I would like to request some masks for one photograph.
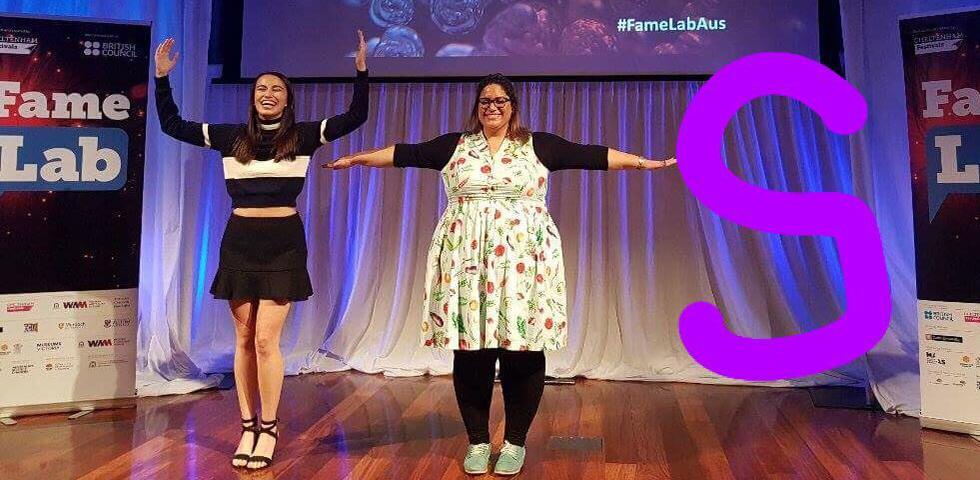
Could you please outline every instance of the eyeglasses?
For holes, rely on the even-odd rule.
[[[495,105],[498,109],[503,107],[508,104],[511,100],[506,97],[497,97],[492,99],[484,97],[485,98],[479,98],[478,103],[483,109],[487,109],[491,104]]]

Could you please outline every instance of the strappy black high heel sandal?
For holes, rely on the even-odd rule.
[[[261,426],[257,431],[256,446],[258,442],[258,437],[264,434],[268,435],[275,439],[278,444],[278,434],[272,429],[276,429],[278,424],[278,419],[268,422],[261,420]],[[251,470],[259,470],[267,468],[272,465],[272,458],[264,456],[256,456],[254,455],[249,458],[248,464],[255,462],[261,462],[263,465],[256,467],[247,467]]]
[[[256,429],[258,418],[254,417],[250,419],[242,419],[242,434],[249,432],[253,432],[253,443],[252,450],[254,450],[258,440],[258,433]],[[236,468],[245,468],[251,458],[250,452],[249,454],[237,454],[232,457],[232,466]]]

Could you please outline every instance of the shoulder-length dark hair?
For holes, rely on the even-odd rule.
[[[510,104],[512,109],[512,114],[508,124],[508,128],[506,136],[510,140],[525,144],[529,139],[531,135],[530,130],[521,124],[520,105],[513,83],[508,78],[501,74],[497,73],[484,77],[479,83],[477,87],[477,92],[470,118],[467,123],[466,134],[475,134],[481,132],[482,126],[479,120],[479,101],[480,95],[484,88],[490,85],[498,85],[503,89],[510,100]]]
[[[273,158],[277,161],[285,159],[293,159],[298,151],[299,138],[297,129],[295,125],[295,99],[291,83],[285,75],[279,72],[269,71],[257,75],[252,85],[249,98],[249,117],[244,131],[236,138],[232,151],[233,156],[241,163],[247,163],[255,158],[257,146],[261,139],[261,124],[259,115],[255,105],[255,92],[259,79],[266,75],[271,75],[281,80],[285,86],[287,97],[287,102],[280,119],[280,125],[273,139]]]

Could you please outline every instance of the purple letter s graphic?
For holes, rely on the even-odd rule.
[[[718,309],[707,302],[692,303],[681,314],[679,328],[681,339],[692,357],[705,367],[721,375],[748,380],[776,380],[816,374],[845,364],[865,353],[877,344],[888,328],[891,308],[890,292],[880,236],[872,212],[858,198],[840,193],[788,193],[766,190],[740,180],[727,167],[721,155],[723,134],[729,121],[743,105],[760,96],[781,95],[797,99],[813,109],[834,133],[850,134],[862,128],[867,116],[867,105],[857,90],[823,65],[800,56],[781,53],[761,53],[744,57],[723,68],[704,85],[688,107],[679,130],[677,153],[679,169],[687,185],[698,199],[719,215],[742,226],[764,231],[792,235],[817,235],[834,237],[838,248],[846,296],[846,310],[840,319],[813,331],[780,338],[760,339],[741,337],[728,330]]]

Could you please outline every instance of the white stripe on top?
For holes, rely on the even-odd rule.
[[[234,157],[222,157],[225,179],[272,178],[305,177],[310,163],[310,156],[297,156],[292,160],[281,160],[277,162],[273,160],[254,160],[244,164],[240,162]]]
[[[209,129],[209,125],[208,123],[204,123],[203,122],[202,127],[203,136],[206,147],[210,148],[212,146],[210,138]]]

